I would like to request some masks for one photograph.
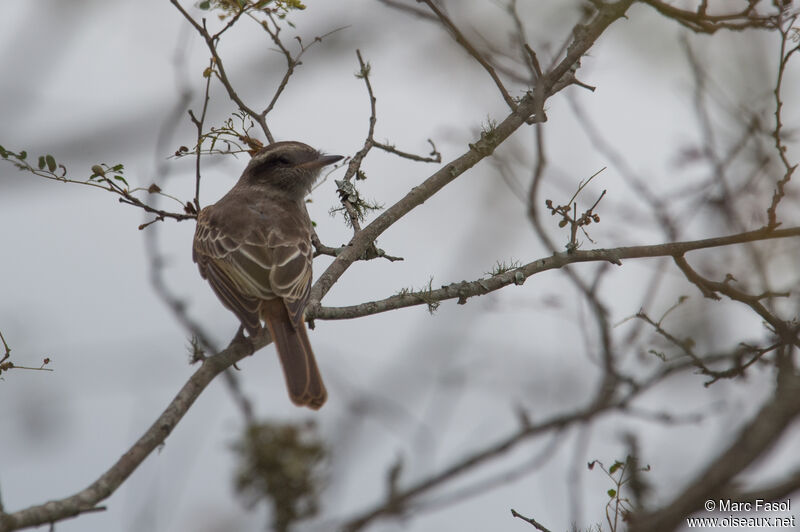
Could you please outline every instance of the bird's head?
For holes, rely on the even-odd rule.
[[[244,171],[240,180],[249,185],[261,186],[266,185],[274,187],[286,192],[297,199],[301,199],[308,194],[321,169],[342,159],[340,155],[325,155],[310,146],[300,142],[292,141],[284,141],[271,144],[258,151],[253,157]]]

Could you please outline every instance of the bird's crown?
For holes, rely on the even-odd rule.
[[[295,141],[283,141],[270,144],[258,151],[252,158],[248,165],[247,170],[249,170],[260,167],[263,169],[271,168],[290,167],[313,160],[320,156],[320,153],[309,145]]]
[[[258,151],[253,157],[246,168],[242,176],[242,182],[261,185],[265,184],[272,185],[295,196],[301,197],[308,193],[321,168],[342,159],[340,155],[325,155],[308,145],[297,141],[284,141],[270,144]]]

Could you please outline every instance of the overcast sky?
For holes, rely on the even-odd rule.
[[[19,365],[37,366],[48,356],[54,372],[14,371],[0,381],[0,492],[7,512],[71,494],[93,482],[140,436],[190,375],[187,335],[152,290],[140,224],[152,218],[101,191],[39,179],[0,164],[0,327]],[[406,456],[406,478],[419,478],[515,430],[515,405],[530,409],[536,420],[586,404],[600,375],[582,340],[587,314],[558,272],[548,272],[464,305],[446,301],[432,317],[424,306],[348,321],[318,321],[310,336],[331,398],[318,414],[291,406],[271,345],[241,363],[238,375],[259,416],[282,420],[314,419],[333,449],[332,482],[323,498],[325,519],[345,518],[381,500],[385,472],[398,455]],[[191,109],[199,110],[208,51],[169,2],[48,1],[29,1],[5,10],[0,22],[0,143],[8,149],[52,154],[77,177],[89,176],[91,165],[124,163],[132,187],[158,182],[170,193],[187,200],[193,194],[193,161],[167,158],[181,145],[193,145],[193,127],[184,114],[164,144],[156,140],[185,90],[191,90]],[[308,3],[308,11],[290,17],[306,42],[333,29],[343,28],[310,49],[271,118],[277,140],[300,140],[331,154],[352,155],[363,145],[370,108],[363,82],[355,77],[357,47],[369,62],[378,108],[376,138],[424,155],[432,138],[446,161],[464,153],[488,118],[502,120],[507,110],[491,80],[436,26],[364,0]],[[527,526],[510,518],[509,507],[531,515],[556,530],[565,530],[575,518],[583,528],[602,519],[608,479],[585,468],[585,461],[624,458],[623,433],[637,431],[663,498],[727,440],[736,424],[769,389],[758,379],[703,389],[700,379],[648,396],[641,405],[707,415],[704,424],[676,428],[612,415],[589,431],[568,430],[558,441],[536,440],[469,478],[474,480],[530,463],[545,450],[550,459],[524,477],[484,495],[403,522],[381,521],[373,530],[517,530]],[[552,176],[546,191],[555,202],[567,200],[579,182],[610,163],[595,151],[574,118],[567,97],[576,100],[635,169],[662,184],[672,179],[678,149],[699,138],[691,104],[692,86],[677,26],[636,5],[627,20],[615,23],[583,61],[580,79],[599,88],[593,93],[573,86],[548,102],[547,144]],[[529,261],[551,254],[532,233],[525,204],[486,160],[381,236],[378,246],[405,261],[355,263],[324,300],[326,306],[348,305],[389,296],[403,289],[478,279],[498,261]],[[213,382],[159,451],[150,456],[100,512],[57,524],[58,531],[262,530],[266,508],[244,511],[232,491],[233,456],[229,448],[241,429],[241,417],[223,384]],[[237,331],[236,318],[220,305],[190,259],[194,222],[165,221],[152,227],[165,260],[167,286],[221,345]],[[757,81],[775,73],[760,53],[767,36],[751,33],[692,40],[721,84],[768,106],[768,86]],[[264,107],[282,74],[282,63],[258,28],[245,23],[225,36],[220,51],[239,93],[255,107]],[[438,167],[373,153],[364,165],[363,196],[389,206]],[[578,16],[574,1],[521,2],[533,46],[558,48]],[[655,261],[631,261],[602,288],[614,296],[613,323],[637,312],[641,296],[635,285],[656,267]],[[351,232],[327,211],[338,204],[333,180],[344,175],[341,169],[314,191],[309,209],[322,241],[335,247],[346,242]],[[664,236],[653,224],[630,224],[625,235],[615,231],[624,209],[600,210],[610,220],[592,232],[598,247],[662,242]],[[494,3],[466,2],[457,20],[502,44],[510,22]],[[200,200],[213,203],[233,185],[247,160],[209,157]],[[528,190],[533,134],[522,128],[499,152],[516,159],[516,182]],[[704,320],[701,296],[674,274],[656,300],[662,312],[683,292],[693,297],[682,320]],[[637,198],[612,167],[587,189],[591,197],[608,188],[610,207]],[[218,124],[236,110],[214,83],[209,122]],[[706,237],[716,229],[693,217],[681,237]],[[759,323],[742,322],[739,329],[761,335]],[[331,261],[322,256],[313,263],[317,276]],[[328,521],[317,521],[308,529],[325,531]],[[561,242],[567,237],[552,223],[552,234]],[[569,503],[580,492],[578,514]],[[786,86],[796,88],[796,68]]]

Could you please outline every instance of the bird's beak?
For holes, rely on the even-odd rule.
[[[313,160],[302,163],[297,166],[304,168],[315,170],[334,163],[344,158],[343,156],[337,155],[323,155]]]

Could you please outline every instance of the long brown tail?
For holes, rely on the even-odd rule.
[[[327,392],[322,380],[308,337],[304,322],[300,322],[299,326],[295,327],[292,323],[284,307],[283,314],[272,312],[264,316],[277,350],[283,370],[290,399],[298,406],[305,406],[317,410],[326,402]]]

